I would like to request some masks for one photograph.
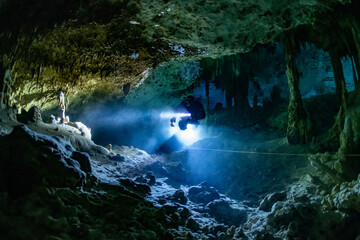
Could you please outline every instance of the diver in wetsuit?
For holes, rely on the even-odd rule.
[[[179,113],[190,114],[187,116],[182,116],[180,121],[179,122],[179,128],[182,130],[186,130],[188,124],[192,124],[197,125],[199,124],[199,120],[206,118],[206,114],[203,106],[199,99],[195,98],[194,97],[190,95],[185,98],[176,108],[174,113]],[[176,119],[176,117],[172,117],[170,121],[172,127],[175,127]]]

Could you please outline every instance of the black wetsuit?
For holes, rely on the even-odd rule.
[[[203,106],[201,102],[197,99],[192,96],[188,96],[176,107],[175,112],[178,113],[189,113],[192,115],[188,116],[183,116],[179,122],[179,126],[181,130],[185,130],[187,128],[187,124],[199,124],[199,120],[205,119],[206,115],[206,114]],[[172,125],[175,123],[176,119],[175,117],[170,120]]]

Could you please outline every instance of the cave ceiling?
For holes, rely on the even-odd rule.
[[[325,29],[326,23],[333,20],[338,8],[350,3],[350,0],[262,0],[258,1],[238,0],[215,1],[211,0],[194,1],[184,0],[161,1],[147,0],[142,1],[128,0],[115,0],[71,1],[61,0],[51,3],[44,0],[18,0],[14,1],[2,1],[0,7],[0,46],[1,80],[6,69],[10,70],[14,83],[12,102],[21,108],[28,109],[35,104],[43,108],[49,107],[57,98],[60,88],[69,96],[81,96],[83,102],[86,95],[98,98],[119,98],[125,95],[123,91],[125,85],[136,86],[148,75],[148,71],[173,58],[187,59],[192,58],[215,57],[249,51],[258,44],[265,44],[278,41],[282,33],[305,26],[311,29],[314,36],[307,34],[309,38],[316,38],[316,33],[322,33],[323,30],[313,31],[318,28]],[[331,47],[331,41],[326,47]]]
[[[166,41],[179,43],[185,46],[191,46],[200,48],[202,54],[213,56],[214,55],[226,55],[241,52],[246,52],[253,48],[256,44],[264,44],[275,41],[279,34],[285,31],[291,30],[302,25],[312,25],[316,23],[318,15],[322,17],[321,22],[327,21],[326,14],[331,18],[331,12],[336,11],[335,6],[340,6],[337,4],[344,4],[350,1],[319,1],[313,0],[305,1],[287,0],[283,1],[277,0],[270,0],[250,1],[246,0],[238,1],[190,1],[186,0],[164,1],[150,1],[142,1],[141,7],[141,11],[138,17],[146,26],[146,30],[144,34],[151,37],[154,34],[158,34]]]

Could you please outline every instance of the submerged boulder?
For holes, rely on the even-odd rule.
[[[183,167],[182,163],[178,162],[175,163],[167,164],[164,166],[168,174],[168,178],[169,177],[175,180],[180,182],[185,181],[186,177],[188,173],[187,172]]]
[[[148,180],[148,185],[153,186],[151,185],[155,185],[156,181],[156,178],[154,174],[150,171],[146,174],[145,178],[146,177]]]
[[[359,213],[360,213],[360,174],[358,178],[358,179],[354,181],[350,182],[346,182],[342,184],[336,188],[334,188],[333,192],[335,192],[332,196],[328,197],[331,199],[328,201],[332,201],[332,205],[338,209],[355,211]]]
[[[170,198],[170,199],[172,202],[176,202],[182,204],[186,204],[188,200],[183,190],[180,189],[176,191]]]
[[[215,188],[211,187],[205,182],[204,182],[200,184],[201,185],[191,187],[188,192],[188,196],[190,200],[196,203],[200,203],[207,204],[214,200],[218,199],[220,198],[220,194],[218,192]]]
[[[119,181],[122,186],[129,191],[132,192],[136,193],[141,196],[145,196],[148,194],[150,194],[151,190],[149,186],[147,184],[137,183],[129,179],[120,179]]]
[[[110,156],[109,154],[109,159],[113,161],[119,162],[123,162],[125,161],[125,157],[119,154],[113,155],[115,154],[111,154]]]
[[[168,176],[169,173],[168,173],[166,169],[165,169],[163,164],[157,161],[149,165],[144,169],[147,170],[157,175],[162,176]]]
[[[270,194],[263,199],[260,204],[259,209],[259,210],[266,211],[271,211],[272,206],[276,203],[276,202],[285,200],[286,198],[286,193],[284,192],[278,192]]]
[[[16,126],[11,134],[0,138],[0,143],[2,147],[0,150],[0,169],[1,187],[13,197],[20,196],[32,191],[34,185],[44,184],[48,186],[59,187],[72,187],[80,185],[84,182],[87,173],[91,173],[91,166],[89,158],[87,155],[76,152],[69,143],[58,137],[52,137],[34,132],[25,126]]]
[[[247,221],[247,214],[245,210],[241,210],[232,208],[228,202],[223,199],[219,199],[210,203],[206,206],[208,210],[207,211],[210,215],[214,217],[217,221],[228,225],[230,226],[233,225],[237,226]]]
[[[256,239],[339,239],[354,239],[359,233],[358,227],[359,225],[359,215],[350,212],[346,214],[338,211],[329,211],[321,208],[318,204],[313,204],[305,201],[302,203],[300,202],[285,201],[275,203],[270,214],[263,215],[251,216],[248,222],[250,225],[250,230],[248,233]]]
[[[194,231],[198,231],[200,229],[200,225],[199,224],[194,218],[190,217],[187,221],[186,226],[192,230]]]

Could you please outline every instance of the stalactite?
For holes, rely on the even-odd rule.
[[[248,101],[248,95],[249,81],[251,73],[250,74],[251,68],[252,63],[253,65],[252,56],[253,52],[248,54],[238,55],[233,55],[230,60],[232,65],[231,74],[230,74],[232,81],[231,85],[232,87],[234,103],[234,108],[236,112],[243,112],[250,109]]]
[[[233,95],[234,103],[234,108],[237,112],[238,111],[241,109],[241,103],[240,105],[241,99],[241,89],[242,89],[240,77],[240,69],[238,69],[238,65],[239,57],[238,58],[236,54],[235,56],[233,56],[231,61],[232,65],[232,67],[231,76],[233,80],[234,96]]]
[[[249,109],[250,107],[248,101],[248,95],[249,81],[249,77],[245,74],[243,75],[239,74],[236,80],[236,93],[234,100],[234,105],[237,110],[241,111],[245,111]]]
[[[358,83],[357,71],[356,71],[354,62],[354,58],[353,57],[349,57],[351,58],[352,68],[353,75],[354,87],[356,87]]]
[[[236,93],[235,87],[235,82],[233,70],[233,64],[232,60],[233,60],[232,56],[226,56],[221,58],[220,63],[220,74],[225,92],[226,98],[226,108],[228,109],[232,109],[233,107],[233,99]]]
[[[237,112],[242,112],[246,111],[250,109],[248,98],[249,82],[252,76],[260,70],[261,72],[262,64],[265,59],[264,49],[256,49],[249,53],[243,54],[239,54],[227,56],[222,57],[212,62],[208,62],[204,61],[203,63],[208,69],[211,73],[212,79],[217,77],[221,79],[221,83],[222,87],[225,92],[226,104],[227,109],[233,109]]]
[[[360,61],[357,55],[354,55],[353,57],[356,73],[357,71],[357,78],[359,82],[360,79]]]
[[[288,120],[287,137],[289,144],[295,144],[304,143],[310,140],[311,130],[311,124],[303,107],[302,100],[299,88],[299,73],[297,69],[296,62],[296,45],[295,40],[292,34],[289,33],[285,35],[284,42],[284,47],[286,58],[286,74],[288,79],[288,83],[290,92],[290,99],[288,109]]]
[[[209,59],[203,59],[201,63],[203,71],[202,72],[202,78],[204,79],[205,87],[206,105],[205,109],[207,114],[209,112],[210,94],[210,89],[209,91],[210,86],[210,82],[214,79],[216,75],[217,61],[215,61],[214,66],[215,64],[215,68],[214,68],[212,63],[214,62]]]
[[[352,19],[350,22],[352,23],[351,30],[352,35],[354,44],[355,46],[356,52],[354,55],[354,57],[355,67],[358,74],[358,78],[360,78],[359,76],[360,72],[360,27],[358,22],[356,19]]]
[[[233,105],[233,97],[234,97],[233,93],[233,89],[229,86],[227,86],[225,90],[226,104],[226,108],[228,109],[232,109]]]
[[[206,78],[205,81],[205,87],[206,103],[206,110],[207,114],[209,111],[210,95],[210,89],[209,91],[210,84],[210,80],[212,79]]]
[[[343,69],[340,57],[339,56],[335,51],[330,51],[330,57],[333,69],[335,80],[337,98],[338,98],[339,105],[343,108],[344,112],[346,111],[347,107],[347,94]]]

